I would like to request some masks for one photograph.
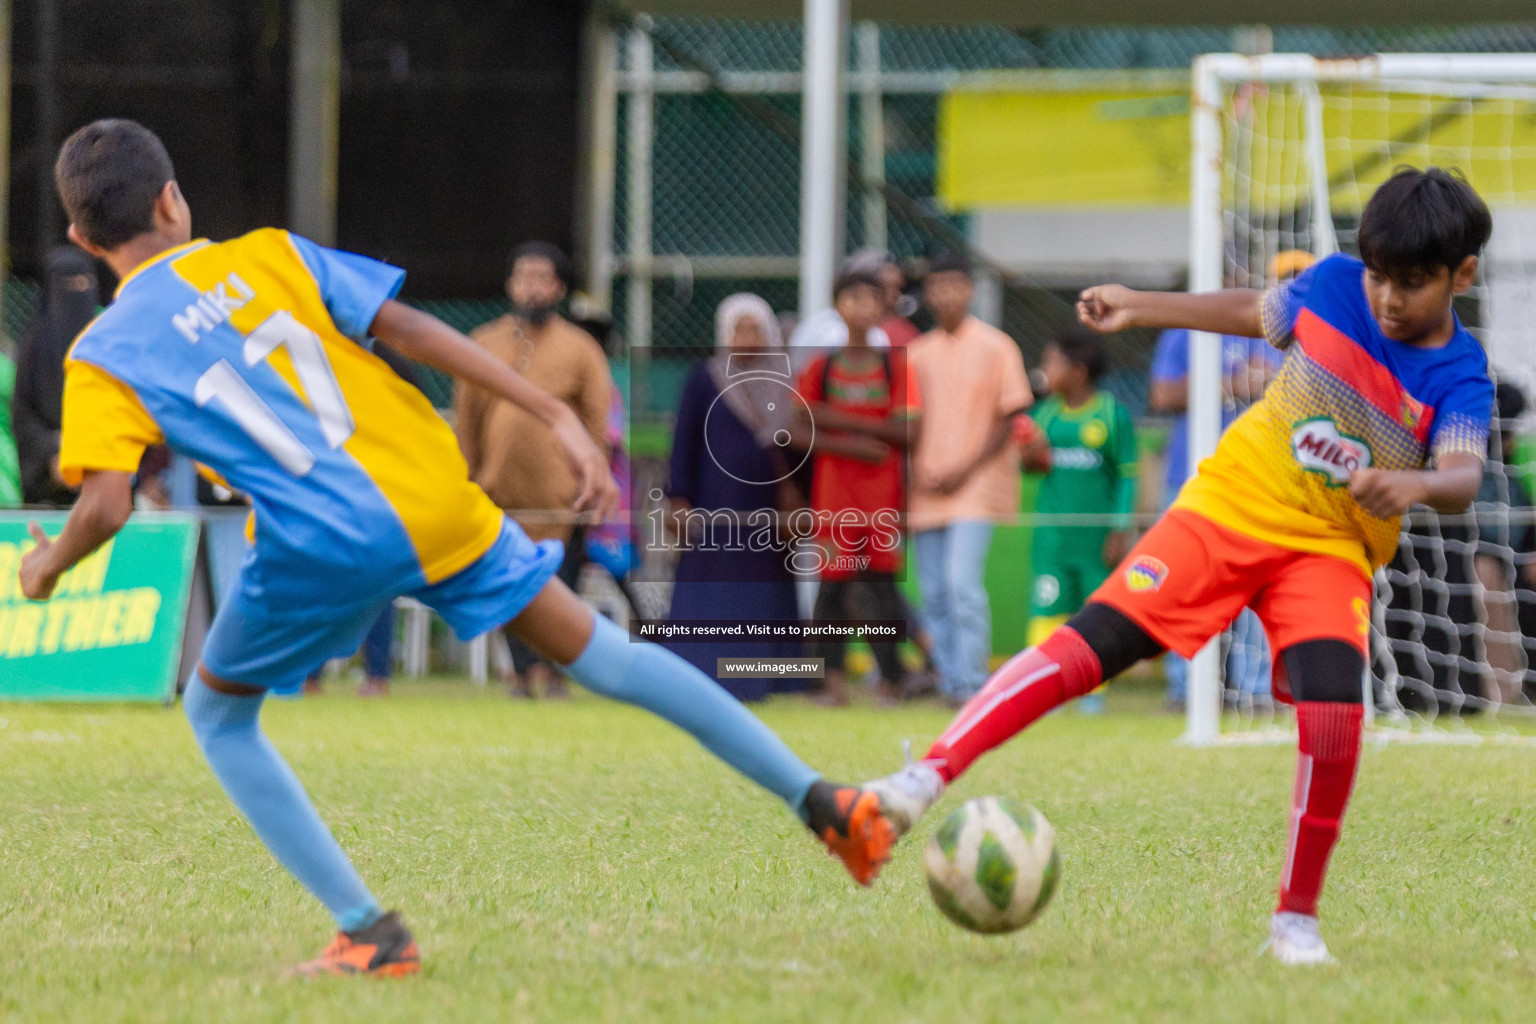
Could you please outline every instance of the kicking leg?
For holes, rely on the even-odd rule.
[[[594,615],[563,583],[552,579],[511,625],[534,648],[565,667],[572,677],[594,692],[644,708],[687,731],[715,755],[786,802],[862,884],[870,885],[889,856],[894,835],[875,794],[827,783],[761,721],[704,674],[668,650],[653,644],[632,642],[627,633],[603,617]]]
[[[1060,704],[1089,692],[1138,661],[1160,654],[1169,645],[1192,652],[1233,620],[1275,564],[1293,558],[1295,554],[1252,539],[1195,514],[1174,509],[1154,526],[1071,619],[1037,646],[1025,650],[1000,668],[965,706],[921,762],[867,786],[880,794],[893,825],[904,831],[939,798],[946,784],[962,774],[977,757],[1002,743]]]
[[[1363,656],[1354,645],[1338,640],[1322,639],[1294,644],[1283,651],[1286,673],[1295,697],[1299,737],[1297,769],[1289,822],[1287,850],[1269,948],[1278,960],[1291,966],[1327,963],[1332,959],[1317,930],[1317,907],[1328,863],[1356,777],[1361,741]]]
[[[419,969],[419,955],[409,932],[394,914],[385,914],[313,807],[298,779],[259,727],[259,714],[267,691],[222,681],[200,665],[184,692],[184,708],[197,741],[219,781],[273,855],[332,912],[341,932],[320,960],[301,966],[303,973],[413,973]]]
[[[1106,604],[1090,603],[1038,646],[1027,649],[1005,663],[965,705],[922,760],[865,787],[879,793],[886,813],[900,833],[904,833],[942,794],[947,784],[957,778],[982,754],[998,746],[1062,703],[1087,693],[1141,659],[1157,656],[1165,648],[1123,614]]]
[[[998,746],[1059,705],[1084,694],[1142,659],[1159,655],[1164,647],[1119,611],[1105,604],[1090,603],[1037,647],[1027,649],[1003,665],[957,715],[926,756],[947,783],[962,774],[978,756]]]

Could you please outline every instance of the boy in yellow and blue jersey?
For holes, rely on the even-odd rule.
[[[576,508],[606,515],[616,494],[606,461],[572,411],[444,324],[395,300],[404,272],[368,258],[325,248],[283,230],[262,230],[222,243],[191,239],[191,217],[160,139],[134,121],[104,120],[80,128],[63,145],[54,171],[74,242],[110,265],[121,280],[114,301],[76,340],[67,362],[60,467],[81,495],[57,539],[31,524],[36,546],[21,563],[21,586],[27,598],[46,601],[64,572],[117,533],[132,511],[130,479],[146,446],[165,442],[249,495],[254,508],[246,560],[210,631],[199,667],[187,684],[184,704],[196,738],[221,783],[273,854],[334,914],[340,932],[319,958],[298,968],[303,973],[409,974],[420,969],[416,943],[398,915],[382,911],[257,723],[265,694],[295,690],[325,659],[354,651],[382,608],[407,593],[438,611],[463,639],[510,621],[520,636],[593,691],[644,707],[693,733],[709,750],[787,802],[862,884],[870,884],[888,855],[892,834],[875,795],[827,783],[713,682],[662,648],[638,642],[591,611],[554,577],[563,553],[559,542],[532,543],[469,479],[453,434],[424,397],[370,351],[373,339],[521,406],[550,426],[580,485]]]
[[[1084,608],[1047,639],[1004,664],[918,763],[873,784],[898,828],[905,829],[976,759],[1063,702],[1088,691],[1137,661],[1172,649],[1190,657],[1248,606],[1258,615],[1275,650],[1275,692],[1297,706],[1299,754],[1278,903],[1266,948],[1286,965],[1312,965],[1332,960],[1318,930],[1317,901],[1357,771],[1373,571],[1394,553],[1402,515],[1416,502],[1450,514],[1466,509],[1480,485],[1494,394],[1485,353],[1453,313],[1452,298],[1470,289],[1493,226],[1488,207],[1462,177],[1434,168],[1399,171],[1378,189],[1363,211],[1358,234],[1360,258],[1337,254],[1265,292],[1235,289],[1205,294],[1149,293],[1112,285],[1087,289],[1077,305],[1081,322],[1102,333],[1134,327],[1172,328],[1265,338],[1291,354],[1264,396],[1233,424],[1161,521],[1146,534]]]

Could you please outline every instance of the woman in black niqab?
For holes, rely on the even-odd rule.
[[[98,281],[94,260],[82,250],[71,245],[55,247],[47,255],[43,293],[39,309],[23,332],[18,346],[15,389],[12,410],[24,502],[33,505],[69,505],[75,494],[57,478],[55,468],[59,449],[65,357],[74,340],[97,313]]]

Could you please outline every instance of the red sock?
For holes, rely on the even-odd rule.
[[[1302,702],[1296,704],[1299,739],[1298,765],[1290,817],[1288,849],[1280,887],[1279,910],[1315,916],[1330,854],[1337,839],[1341,821],[1353,787],[1359,757],[1363,708],[1360,703]]]
[[[978,756],[1003,743],[1055,707],[1091,691],[1102,682],[1102,671],[1098,657],[1077,632],[1063,625],[1038,647],[1026,649],[1003,665],[966,704],[925,756],[948,782],[962,774]]]

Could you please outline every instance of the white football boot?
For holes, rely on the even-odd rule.
[[[878,795],[884,815],[895,829],[898,838],[906,834],[921,816],[929,810],[943,795],[946,785],[943,778],[931,763],[911,760],[910,743],[904,743],[905,764],[900,770],[882,778],[865,783],[862,788]]]
[[[1261,949],[1261,953],[1267,950],[1277,961],[1286,966],[1315,966],[1335,963],[1319,933],[1318,920],[1315,916],[1283,911],[1274,913],[1269,939]]]

